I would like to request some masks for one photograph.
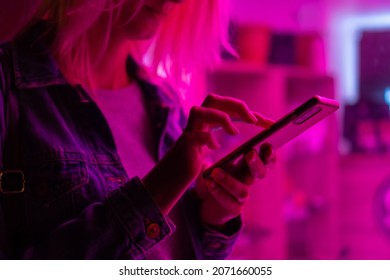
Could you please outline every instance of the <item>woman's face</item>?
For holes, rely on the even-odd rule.
[[[148,39],[154,36],[163,19],[167,16],[174,5],[183,1],[184,0],[144,0],[142,5],[137,13],[133,17],[129,22],[128,20],[129,16],[128,9],[124,5],[123,10],[120,22],[128,22],[124,25],[122,25],[118,28],[123,32],[126,39]],[[129,5],[135,5],[129,3]]]

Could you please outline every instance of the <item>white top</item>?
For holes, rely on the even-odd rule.
[[[142,178],[156,163],[153,157],[153,141],[151,120],[147,113],[144,103],[142,93],[136,83],[132,83],[131,85],[125,88],[117,90],[95,90],[95,100],[103,113],[110,127],[114,137],[118,151],[119,156],[129,177],[138,176]]]

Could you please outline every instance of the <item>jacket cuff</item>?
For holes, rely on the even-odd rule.
[[[170,219],[162,214],[159,208],[145,188],[140,178],[134,177],[122,187],[111,192],[107,197],[108,203],[125,230],[130,239],[131,247],[128,252],[130,257],[136,259],[146,254],[150,249],[170,235],[175,230],[175,226]]]
[[[205,258],[220,259],[226,258],[224,257],[231,252],[236,241],[239,235],[240,230],[242,226],[241,216],[240,216],[229,221],[225,226],[223,231],[216,230],[208,226],[204,226],[205,230],[203,240],[203,249]]]

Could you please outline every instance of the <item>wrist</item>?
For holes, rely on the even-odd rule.
[[[226,236],[231,236],[235,234],[241,229],[242,225],[242,221],[241,216],[236,216],[238,217],[233,218],[226,222],[221,224],[216,224],[204,223],[204,226],[209,229],[217,232],[221,233]]]
[[[168,215],[171,210],[186,190],[187,186],[188,185],[180,183],[176,178],[175,175],[170,173],[171,171],[163,167],[158,163],[150,172],[141,179],[145,188],[149,193],[151,197],[160,209],[164,215]]]

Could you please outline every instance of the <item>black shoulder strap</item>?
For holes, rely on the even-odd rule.
[[[0,173],[0,200],[3,212],[6,229],[7,243],[6,254],[9,258],[18,259],[21,255],[26,246],[27,240],[27,228],[25,207],[24,198],[24,175],[21,169],[20,163],[19,126],[19,110],[17,97],[11,89],[11,75],[12,69],[3,64],[3,70],[0,75],[3,75],[3,85],[2,89],[4,98],[4,102],[6,133],[2,152],[3,154],[3,169]],[[10,65],[3,60],[3,63]]]

